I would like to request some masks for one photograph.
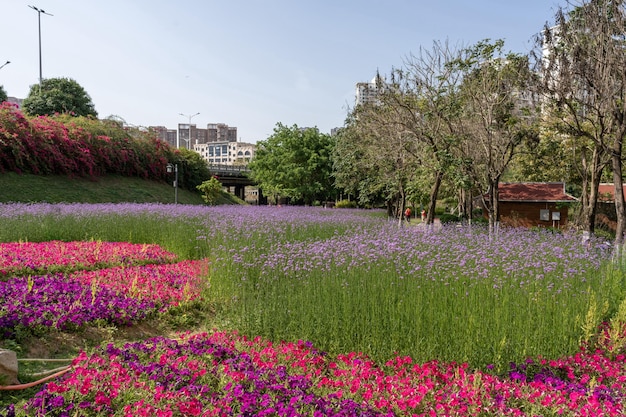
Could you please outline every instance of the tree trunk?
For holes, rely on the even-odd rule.
[[[598,147],[594,147],[591,161],[587,160],[585,151],[583,153],[582,160],[583,168],[581,208],[581,224],[584,231],[588,232],[590,236],[594,233],[596,220],[597,208],[598,191],[601,178],[601,174],[605,164],[602,160],[602,150]]]
[[[444,175],[443,171],[436,171],[435,178],[431,190],[430,199],[427,212],[426,224],[431,225],[434,223],[436,204],[439,189]]]
[[[499,175],[494,179],[490,179],[489,190],[489,236],[493,237],[497,234],[499,227]]]
[[[402,227],[403,225],[404,216],[405,208],[405,195],[403,187],[400,187],[400,192],[398,198],[398,227]]]
[[[620,261],[624,238],[624,233],[626,218],[626,212],[623,189],[621,152],[621,140],[620,143],[615,145],[618,149],[612,149],[612,157],[613,179],[615,191],[614,192],[615,198],[614,198],[617,221],[615,241],[615,254]]]

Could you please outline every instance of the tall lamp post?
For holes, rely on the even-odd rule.
[[[182,113],[178,114],[185,117],[188,117],[188,124],[189,136],[187,140],[187,147],[189,150],[191,143],[191,119],[196,116],[200,114],[199,112],[192,115],[186,115]],[[180,146],[180,130],[179,132],[177,144],[177,148],[181,147]]]
[[[177,204],[178,200],[178,165],[169,163],[167,165],[167,172],[170,173],[174,172],[175,174],[175,179],[173,185],[175,189],[175,204]]]
[[[1,69],[5,66],[11,63],[11,62],[7,60],[5,63],[0,66],[0,70]]]
[[[31,5],[27,6],[31,8],[34,10],[38,13],[38,23],[39,45],[39,85],[41,90],[42,74],[42,59],[41,36],[41,15],[42,13],[46,15],[53,16],[52,14],[48,13],[43,10]]]

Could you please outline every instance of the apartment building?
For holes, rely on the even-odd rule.
[[[177,146],[177,137],[178,137],[176,129],[169,129],[163,126],[151,126],[149,129],[153,130],[157,135],[157,138],[163,141],[168,143],[170,146],[175,147]]]
[[[355,101],[355,106],[363,105],[367,103],[378,103],[378,96],[383,90],[385,86],[385,82],[378,73],[370,82],[360,82],[356,84]]]
[[[197,152],[211,165],[246,165],[254,156],[256,149],[256,144],[254,144],[232,141],[222,141],[220,142],[212,142],[199,144],[195,144],[193,150]]]

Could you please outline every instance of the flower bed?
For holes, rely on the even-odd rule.
[[[573,357],[555,361],[529,361],[521,366],[513,365],[510,372],[500,377],[487,373],[468,369],[467,365],[433,361],[419,365],[407,357],[398,356],[379,367],[361,353],[350,353],[332,358],[305,342],[276,344],[257,338],[251,340],[234,333],[215,332],[210,334],[183,335],[180,340],[157,338],[120,347],[110,344],[89,355],[83,353],[73,362],[73,370],[57,381],[48,383],[19,413],[31,416],[56,415],[195,416],[526,416],[552,415],[575,416],[623,416],[625,368],[623,355],[610,360],[605,351],[581,352]]]
[[[22,330],[35,334],[42,334],[51,328],[65,331],[75,329],[89,323],[102,321],[116,325],[127,325],[141,321],[153,313],[199,298],[207,271],[207,262],[203,260],[192,260],[175,263],[162,263],[174,260],[176,256],[155,245],[136,245],[120,242],[43,242],[32,243],[0,244],[1,254],[0,263],[5,274],[29,271],[61,270],[66,269],[73,272],[9,277],[0,282],[0,337],[13,337]],[[96,269],[102,265],[118,265],[110,268]],[[89,270],[75,271],[80,266]],[[147,262],[151,264],[133,265]]]
[[[89,271],[82,271],[71,274],[69,278],[88,285],[96,285],[105,287],[134,298],[142,300],[153,300],[164,306],[178,305],[179,303],[193,300],[199,297],[207,271],[207,261],[202,260],[198,261],[185,261],[174,264],[154,265],[154,264],[131,267],[118,267]]]
[[[49,328],[64,330],[71,330],[90,322],[101,320],[118,325],[128,325],[143,319],[158,307],[154,301],[136,299],[119,293],[111,289],[103,287],[85,285],[59,274],[41,276],[12,278],[5,282],[0,282],[0,299],[2,303],[0,310],[0,333],[5,337],[11,337],[17,328],[27,329],[37,334],[42,334]]]
[[[168,263],[176,260],[176,255],[166,251],[157,245],[151,244],[133,244],[125,242],[79,241],[70,242],[52,241],[46,242],[20,242],[0,243],[0,278],[8,276],[35,274],[90,268],[100,268],[113,265],[132,265],[152,263]]]

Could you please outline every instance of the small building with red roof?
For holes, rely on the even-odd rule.
[[[598,189],[598,202],[603,203],[609,203],[614,204],[615,186],[613,183],[600,183]],[[626,196],[626,185],[623,185],[623,192]]]
[[[612,183],[600,183],[598,189],[598,197],[596,207],[596,228],[598,228],[612,232],[615,232],[617,224],[617,217],[615,207],[615,185]],[[623,185],[623,190],[625,196],[626,194],[626,185]]]
[[[501,224],[517,227],[553,227],[560,228],[567,224],[569,206],[578,200],[566,192],[564,182],[525,182],[521,183],[499,183],[499,208]]]

